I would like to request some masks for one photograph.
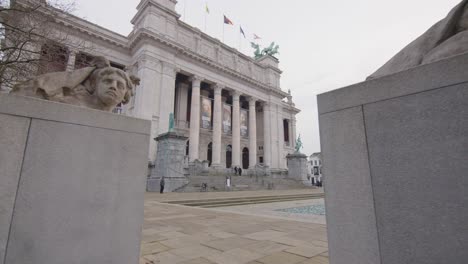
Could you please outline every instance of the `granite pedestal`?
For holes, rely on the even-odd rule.
[[[306,185],[309,181],[307,178],[307,156],[304,154],[298,152],[294,152],[296,153],[289,154],[286,156],[288,164],[288,178],[293,179],[294,179],[301,182]]]
[[[0,263],[7,264],[46,263],[50,264],[77,263],[96,263],[119,264],[138,263],[141,228],[143,220],[143,209],[147,153],[149,140],[150,122],[105,112],[37,99],[0,94]]]
[[[437,264],[443,263],[464,264],[468,259],[468,173],[468,54],[466,54],[319,95],[318,100],[321,141],[324,169],[330,264],[408,264],[412,263]]]
[[[160,192],[160,181],[163,176],[164,178],[165,185],[164,192],[171,192],[183,186],[189,182],[187,177],[188,173],[187,165],[185,162],[186,143],[188,138],[173,132],[169,132],[161,135],[154,139],[158,142],[158,147],[155,165],[150,176],[147,181],[147,191],[152,192]]]

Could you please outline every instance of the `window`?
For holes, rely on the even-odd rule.
[[[289,120],[285,119],[284,118],[283,122],[284,138],[284,142],[287,144],[285,145],[289,145]]]
[[[263,157],[261,155],[259,158],[259,163],[263,163]]]
[[[68,49],[64,46],[57,43],[47,43],[42,46],[41,50],[40,63],[38,71],[38,74],[42,74],[50,72],[66,71],[68,60]]]

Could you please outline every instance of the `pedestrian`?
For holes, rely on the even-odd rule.
[[[242,174],[242,169],[240,166],[238,170],[238,175],[241,176]]]
[[[235,175],[237,175],[238,171],[238,169],[236,165],[234,168]]]
[[[162,177],[160,181],[160,193],[162,194],[164,191],[165,181],[166,180]]]

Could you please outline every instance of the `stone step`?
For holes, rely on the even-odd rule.
[[[271,196],[266,196],[244,197],[237,198],[219,199],[210,199],[194,200],[190,200],[168,201],[167,203],[184,205],[189,206],[208,207],[212,207],[234,205],[249,204],[262,203],[266,203],[282,201],[300,200],[321,198],[324,196],[323,193],[315,193],[313,194],[307,194]]]
[[[250,201],[234,203],[214,204],[198,206],[198,207],[207,208],[224,207],[231,206],[246,205],[253,204],[268,203],[281,202],[290,201],[305,200],[322,198],[324,197],[301,197],[299,198],[279,199],[262,200],[254,201]]]

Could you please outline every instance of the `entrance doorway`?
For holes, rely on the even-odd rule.
[[[249,165],[249,151],[247,147],[245,147],[242,151],[242,168],[244,169],[248,169]]]
[[[231,168],[232,164],[232,146],[230,145],[229,144],[226,148],[226,168]]]
[[[211,166],[212,162],[212,144],[211,141],[208,145],[207,154],[207,159],[209,162],[209,166]]]

